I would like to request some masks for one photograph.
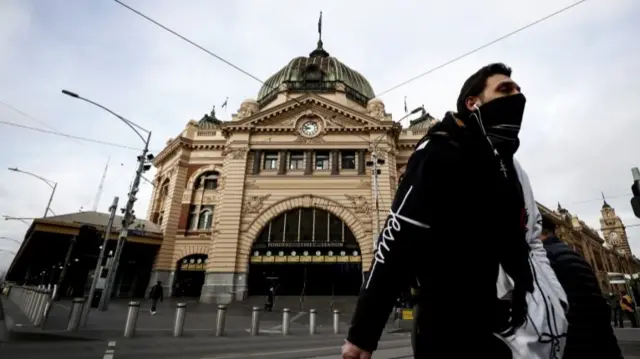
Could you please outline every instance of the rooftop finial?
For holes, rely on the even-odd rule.
[[[320,14],[318,24],[319,44],[319,47],[322,47],[322,11],[320,11]]]
[[[602,208],[610,208],[610,206],[607,202],[604,194],[601,190],[602,200],[603,198],[603,204]]]
[[[310,53],[310,57],[329,57],[329,53],[324,50],[323,48],[322,33],[322,11],[320,11],[320,14],[318,22],[318,32],[319,38],[317,44],[317,48],[313,51]]]

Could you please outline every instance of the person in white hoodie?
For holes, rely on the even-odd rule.
[[[491,64],[480,69],[463,84],[457,103],[457,113],[447,113],[441,122],[433,126],[416,147],[398,189],[384,228],[379,237],[368,278],[361,291],[345,344],[342,349],[344,359],[369,359],[377,345],[398,293],[417,280],[421,289],[417,301],[421,311],[416,319],[415,358],[424,358],[561,359],[566,331],[566,296],[551,267],[539,237],[541,218],[527,176],[514,158],[519,145],[519,135],[526,99],[511,76],[511,69],[503,64]]]

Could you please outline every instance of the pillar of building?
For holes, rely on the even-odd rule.
[[[162,243],[155,260],[152,275],[151,273],[148,289],[161,280],[164,291],[164,295],[168,297],[172,296],[172,290],[175,277],[173,256],[174,252],[176,235],[181,214],[181,204],[187,180],[187,174],[188,170],[184,163],[178,163],[175,168],[173,173],[170,178],[169,191],[164,206],[164,214],[162,226],[164,235]]]
[[[247,148],[231,148],[226,151],[222,175],[224,179],[218,198],[218,202],[214,217],[214,231],[213,242],[209,251],[204,285],[203,286],[200,301],[204,303],[225,303],[245,298],[247,290],[246,273],[237,273],[236,265],[242,214],[242,209],[247,163]]]

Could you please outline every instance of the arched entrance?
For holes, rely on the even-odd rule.
[[[325,210],[317,208],[295,208],[277,216],[264,227],[253,245],[250,259],[249,280],[249,295],[265,295],[270,287],[275,286],[279,295],[324,296],[332,295],[336,296],[357,295],[362,283],[362,272],[360,248],[352,231],[340,218]]]
[[[173,296],[178,297],[199,297],[204,283],[206,266],[208,255],[204,254],[193,254],[182,258],[177,263],[177,269],[175,274],[175,278],[173,292]]]

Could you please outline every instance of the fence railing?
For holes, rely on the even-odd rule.
[[[47,289],[43,286],[19,286],[13,285],[5,287],[3,294],[12,302],[15,303],[25,316],[29,319],[30,323],[37,327],[44,327],[46,321],[52,305],[52,291]]]

